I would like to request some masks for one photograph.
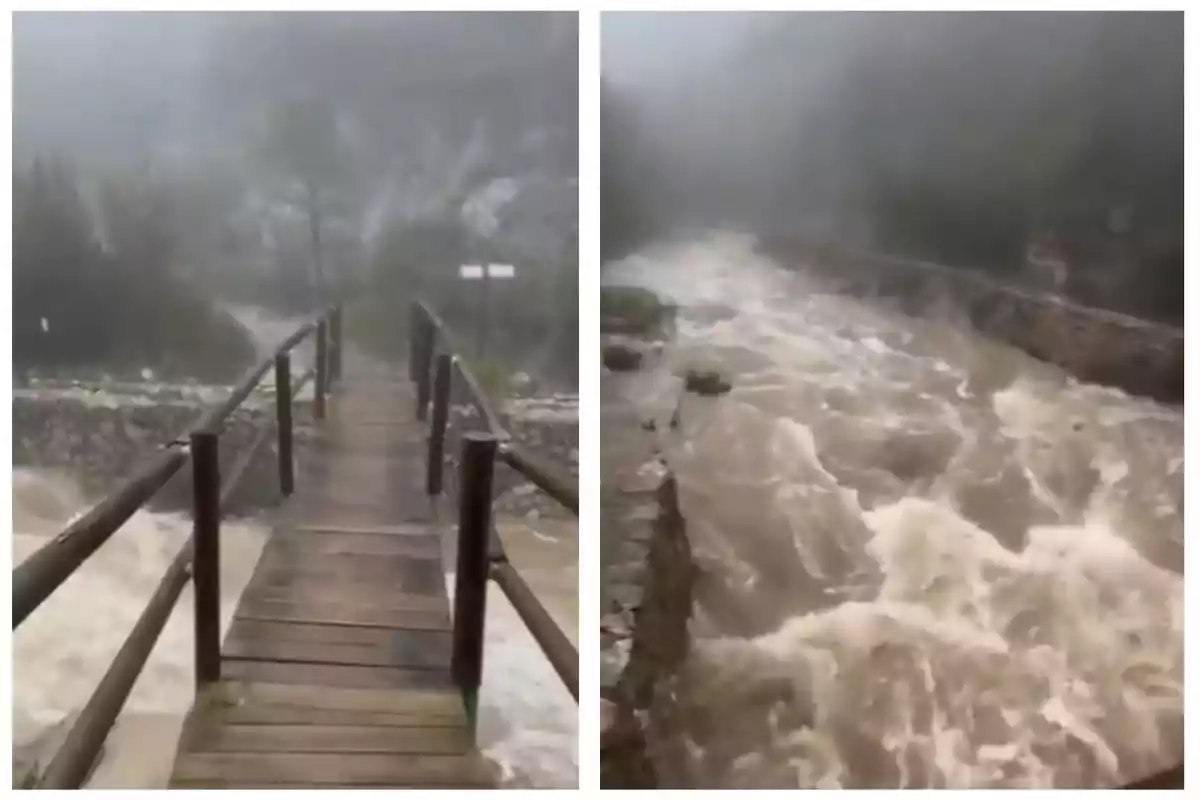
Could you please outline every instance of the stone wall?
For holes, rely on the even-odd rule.
[[[160,447],[187,430],[212,403],[208,397],[156,396],[152,393],[118,398],[90,393],[47,392],[36,394],[18,394],[13,401],[13,467],[45,468],[62,471],[80,483],[84,496],[96,500],[117,488]],[[273,437],[254,459],[228,509],[231,514],[248,514],[277,502],[278,482]],[[221,438],[221,466],[227,471],[238,461],[265,425],[273,425],[274,409],[250,404],[237,408],[229,418]],[[183,511],[191,508],[191,472],[185,465],[152,499],[147,507],[156,511]],[[304,439],[304,421],[311,415],[298,405],[295,415],[297,439]]]
[[[604,689],[607,718],[601,741],[602,788],[622,789],[655,788],[656,782],[649,744],[654,741],[655,698],[670,690],[672,679],[686,657],[690,644],[689,621],[692,609],[692,593],[695,571],[674,478],[668,475],[660,484],[656,493],[658,510],[640,583],[641,598],[632,615],[628,631],[619,634],[628,637],[628,659],[615,685]]]
[[[1166,325],[1072,303],[1055,296],[1006,285],[969,270],[863,252],[778,235],[760,240],[760,249],[784,265],[801,265],[816,274],[827,276],[833,291],[894,303],[905,312],[916,315],[944,312],[961,315],[983,334],[1018,347],[1036,358],[1058,365],[1081,380],[1117,387],[1131,393],[1174,404],[1183,401],[1183,331]]]

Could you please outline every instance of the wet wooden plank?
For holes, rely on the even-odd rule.
[[[455,691],[420,689],[385,690],[269,683],[252,680],[238,680],[228,676],[220,684],[206,690],[199,706],[219,709],[246,708],[258,706],[295,708],[318,711],[357,712],[396,714],[418,714],[441,717],[463,713],[462,697]]]
[[[180,781],[171,781],[168,788],[182,790],[211,790],[232,789],[274,791],[289,790],[312,791],[374,791],[404,789],[436,789],[440,790],[461,789],[490,789],[495,788],[492,784],[481,785],[464,785],[396,786],[388,784],[380,784],[366,783],[354,785],[334,784],[265,783],[237,781]]]
[[[441,575],[441,563],[431,558],[407,559],[361,556],[329,556],[321,563],[297,560],[286,553],[262,560],[253,580],[255,584],[278,586],[296,585],[305,583],[317,585],[339,580],[347,574],[353,574],[358,583],[383,592],[397,591],[401,584],[423,588],[405,593],[434,595],[444,598],[446,590],[438,591],[437,581],[446,582]],[[430,564],[423,569],[433,572],[434,576],[415,577],[415,571],[422,568],[405,566],[409,560]]]
[[[298,623],[278,623],[236,619],[230,628],[227,639],[242,637],[284,642],[367,645],[385,644],[395,639],[407,639],[413,647],[448,653],[451,645],[451,636],[443,632],[390,630],[385,629]]]
[[[437,552],[440,556],[440,543],[437,537],[397,536],[355,533],[321,534],[292,530],[282,530],[273,535],[263,550],[264,554],[290,554],[309,557],[315,560],[328,556],[346,555],[375,556],[411,556],[431,552],[431,547],[437,547]]]
[[[264,682],[309,686],[322,686],[342,688],[380,689],[452,689],[454,685],[448,671],[392,667],[382,667],[231,660],[222,663],[222,676],[232,680]]]
[[[225,708],[216,708],[206,712],[205,719],[215,724],[230,725],[284,725],[288,724],[331,725],[348,725],[360,727],[465,727],[467,723],[464,710],[460,706],[456,712],[442,715],[427,712],[413,713],[383,713],[309,708],[269,704],[252,704]]]
[[[407,612],[411,611],[432,612],[442,610],[445,606],[445,599],[433,594],[415,594],[392,591],[390,586],[355,585],[351,586],[333,586],[311,582],[299,582],[286,586],[257,585],[247,590],[242,599],[242,606],[248,610],[257,609],[270,613],[278,606],[287,605],[299,608],[320,608],[334,610],[377,609],[383,611]]]
[[[493,778],[480,757],[473,755],[430,755],[399,758],[392,755],[292,753],[265,754],[255,753],[186,753],[177,763],[172,784],[177,787],[194,786],[226,787],[267,786],[278,784],[324,786],[360,785],[422,787],[483,787],[492,785]]]
[[[274,601],[251,598],[241,604],[235,614],[235,619],[287,622],[303,622],[328,625],[342,625],[421,630],[452,630],[447,603],[439,598],[420,598],[423,602],[419,607],[405,608],[377,608],[331,603]]]
[[[427,523],[415,523],[388,525],[371,525],[355,526],[343,524],[334,524],[306,523],[302,522],[292,526],[295,531],[301,533],[328,534],[365,534],[387,536],[438,536],[437,532]]]
[[[258,585],[285,585],[339,583],[349,574],[359,583],[384,591],[398,589],[406,593],[443,595],[445,591],[437,591],[437,582],[444,582],[440,562],[431,558],[407,559],[382,563],[370,557],[355,557],[350,559],[354,569],[348,569],[346,556],[327,560],[332,563],[304,561],[287,564],[274,560],[266,564],[256,573],[254,583]],[[431,573],[422,577],[414,577],[410,569]],[[424,567],[408,567],[410,563],[429,565]],[[425,588],[403,589],[408,586]]]
[[[250,660],[333,664],[359,666],[390,666],[445,670],[449,668],[449,654],[386,644],[374,645],[314,643],[245,639],[227,640],[223,650],[223,658],[229,660]],[[386,629],[368,629],[387,633]]]
[[[235,619],[223,646],[223,656],[227,659],[243,659],[343,664],[369,666],[389,666],[449,669],[452,637],[446,631],[419,631],[349,626],[334,626],[256,621],[243,619]]]
[[[285,513],[288,520],[298,524],[329,526],[339,525],[364,526],[377,524],[398,525],[423,522],[432,519],[432,504],[424,498],[417,503],[402,503],[396,500],[350,499],[338,494],[323,494],[318,491],[307,491],[301,499]]]
[[[465,727],[397,727],[301,724],[249,724],[235,725],[201,724],[188,732],[187,750],[191,753],[374,753],[404,755],[437,754],[451,755],[469,753],[472,747],[472,739]]]

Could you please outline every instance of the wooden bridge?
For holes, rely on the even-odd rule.
[[[14,629],[176,472],[190,462],[194,492],[194,531],[35,788],[77,788],[86,782],[107,736],[187,581],[194,582],[196,700],[185,722],[170,782],[172,788],[494,787],[498,776],[476,747],[475,722],[482,672],[486,587],[490,577],[502,588],[573,695],[578,699],[577,652],[508,562],[491,522],[493,464],[501,458],[577,513],[577,488],[512,443],[473,376],[451,350],[448,334],[431,310],[414,303],[409,372],[405,379],[342,346],[340,308],[301,328],[184,436],[166,445],[134,478],[13,571]],[[273,529],[222,643],[219,562],[221,508],[272,431],[276,433],[282,506],[273,514]],[[277,425],[266,428],[221,482],[220,429],[224,421],[274,365]],[[455,530],[441,504],[451,394],[457,390],[460,400],[473,407],[482,429],[461,435],[455,604],[452,616],[441,557]],[[312,380],[316,439],[299,460],[293,455],[293,398]],[[316,367],[293,382],[289,352],[315,333]]]

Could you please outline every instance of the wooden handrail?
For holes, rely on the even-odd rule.
[[[275,429],[291,441],[292,399],[315,375],[314,398],[321,397],[341,371],[341,309],[333,308],[316,321],[306,323],[277,347],[272,356],[248,371],[223,402],[202,414],[192,426],[188,439],[178,435],[121,486],[13,570],[13,626],[14,630],[190,460],[193,467],[195,529],[187,544],[179,552],[47,768],[38,788],[73,789],[82,786],[189,579],[195,582],[196,678],[200,686],[220,677],[219,532],[221,514],[253,458],[273,430],[268,425],[237,461],[224,485],[219,479],[219,435],[226,419],[250,394],[274,364],[276,368],[277,414]],[[317,348],[323,369],[310,369],[292,385],[289,352],[316,330],[319,339]],[[281,477],[292,465],[280,462]]]
[[[539,645],[564,684],[578,703],[579,697],[578,683],[579,677],[578,652],[558,626],[514,567],[506,560],[492,562],[490,576],[501,588]]]
[[[554,472],[550,465],[514,441],[509,441],[500,446],[499,455],[504,462],[527,478],[545,493],[578,516],[578,490],[576,481],[569,480]]]
[[[482,669],[486,585],[489,578],[497,583],[572,696],[578,701],[578,652],[507,558],[492,521],[492,463],[497,457],[530,479],[540,489],[578,516],[578,491],[570,479],[555,474],[545,462],[512,441],[475,377],[454,351],[453,340],[435,311],[418,301],[413,304],[410,317],[410,376],[417,386],[417,417],[424,421],[429,403],[432,407],[427,464],[427,492],[432,498],[441,494],[445,436],[453,376],[457,376],[484,423],[487,432],[464,435],[459,485],[460,514],[454,621],[454,674],[473,719]],[[442,345],[431,387],[430,373],[439,340]]]
[[[56,590],[178,471],[188,459],[187,451],[169,446],[147,462],[118,490],[97,505],[13,569],[12,578],[13,630],[17,628],[36,608]]]
[[[49,764],[37,788],[48,789],[78,789],[86,779],[113,725],[167,622],[182,591],[191,577],[192,547],[190,539],[170,565],[141,615]]]

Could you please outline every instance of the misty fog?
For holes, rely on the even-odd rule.
[[[1071,12],[825,13],[784,14],[606,14],[603,21],[602,144],[603,237],[609,256],[678,226],[735,226],[754,233],[785,232],[965,267],[986,269],[1016,281],[1028,242],[1051,231],[1079,273],[1078,299],[1176,322],[1182,319],[1183,16],[1178,13]]]
[[[230,300],[301,314],[340,294],[353,304],[353,334],[393,356],[403,329],[390,319],[422,290],[455,322],[471,321],[456,274],[458,264],[489,261],[518,264],[519,294],[539,301],[515,304],[504,290],[497,293],[497,357],[506,369],[544,373],[547,380],[573,384],[576,358],[569,346],[529,348],[576,326],[572,303],[575,281],[577,120],[576,23],[573,14],[201,14],[24,13],[14,16],[15,359],[19,367],[151,367],[209,379],[238,374],[248,351],[217,305]],[[177,340],[171,316],[210,331],[211,349]],[[132,332],[139,327],[164,334],[153,346]],[[123,304],[121,319],[110,318],[114,302]]]

